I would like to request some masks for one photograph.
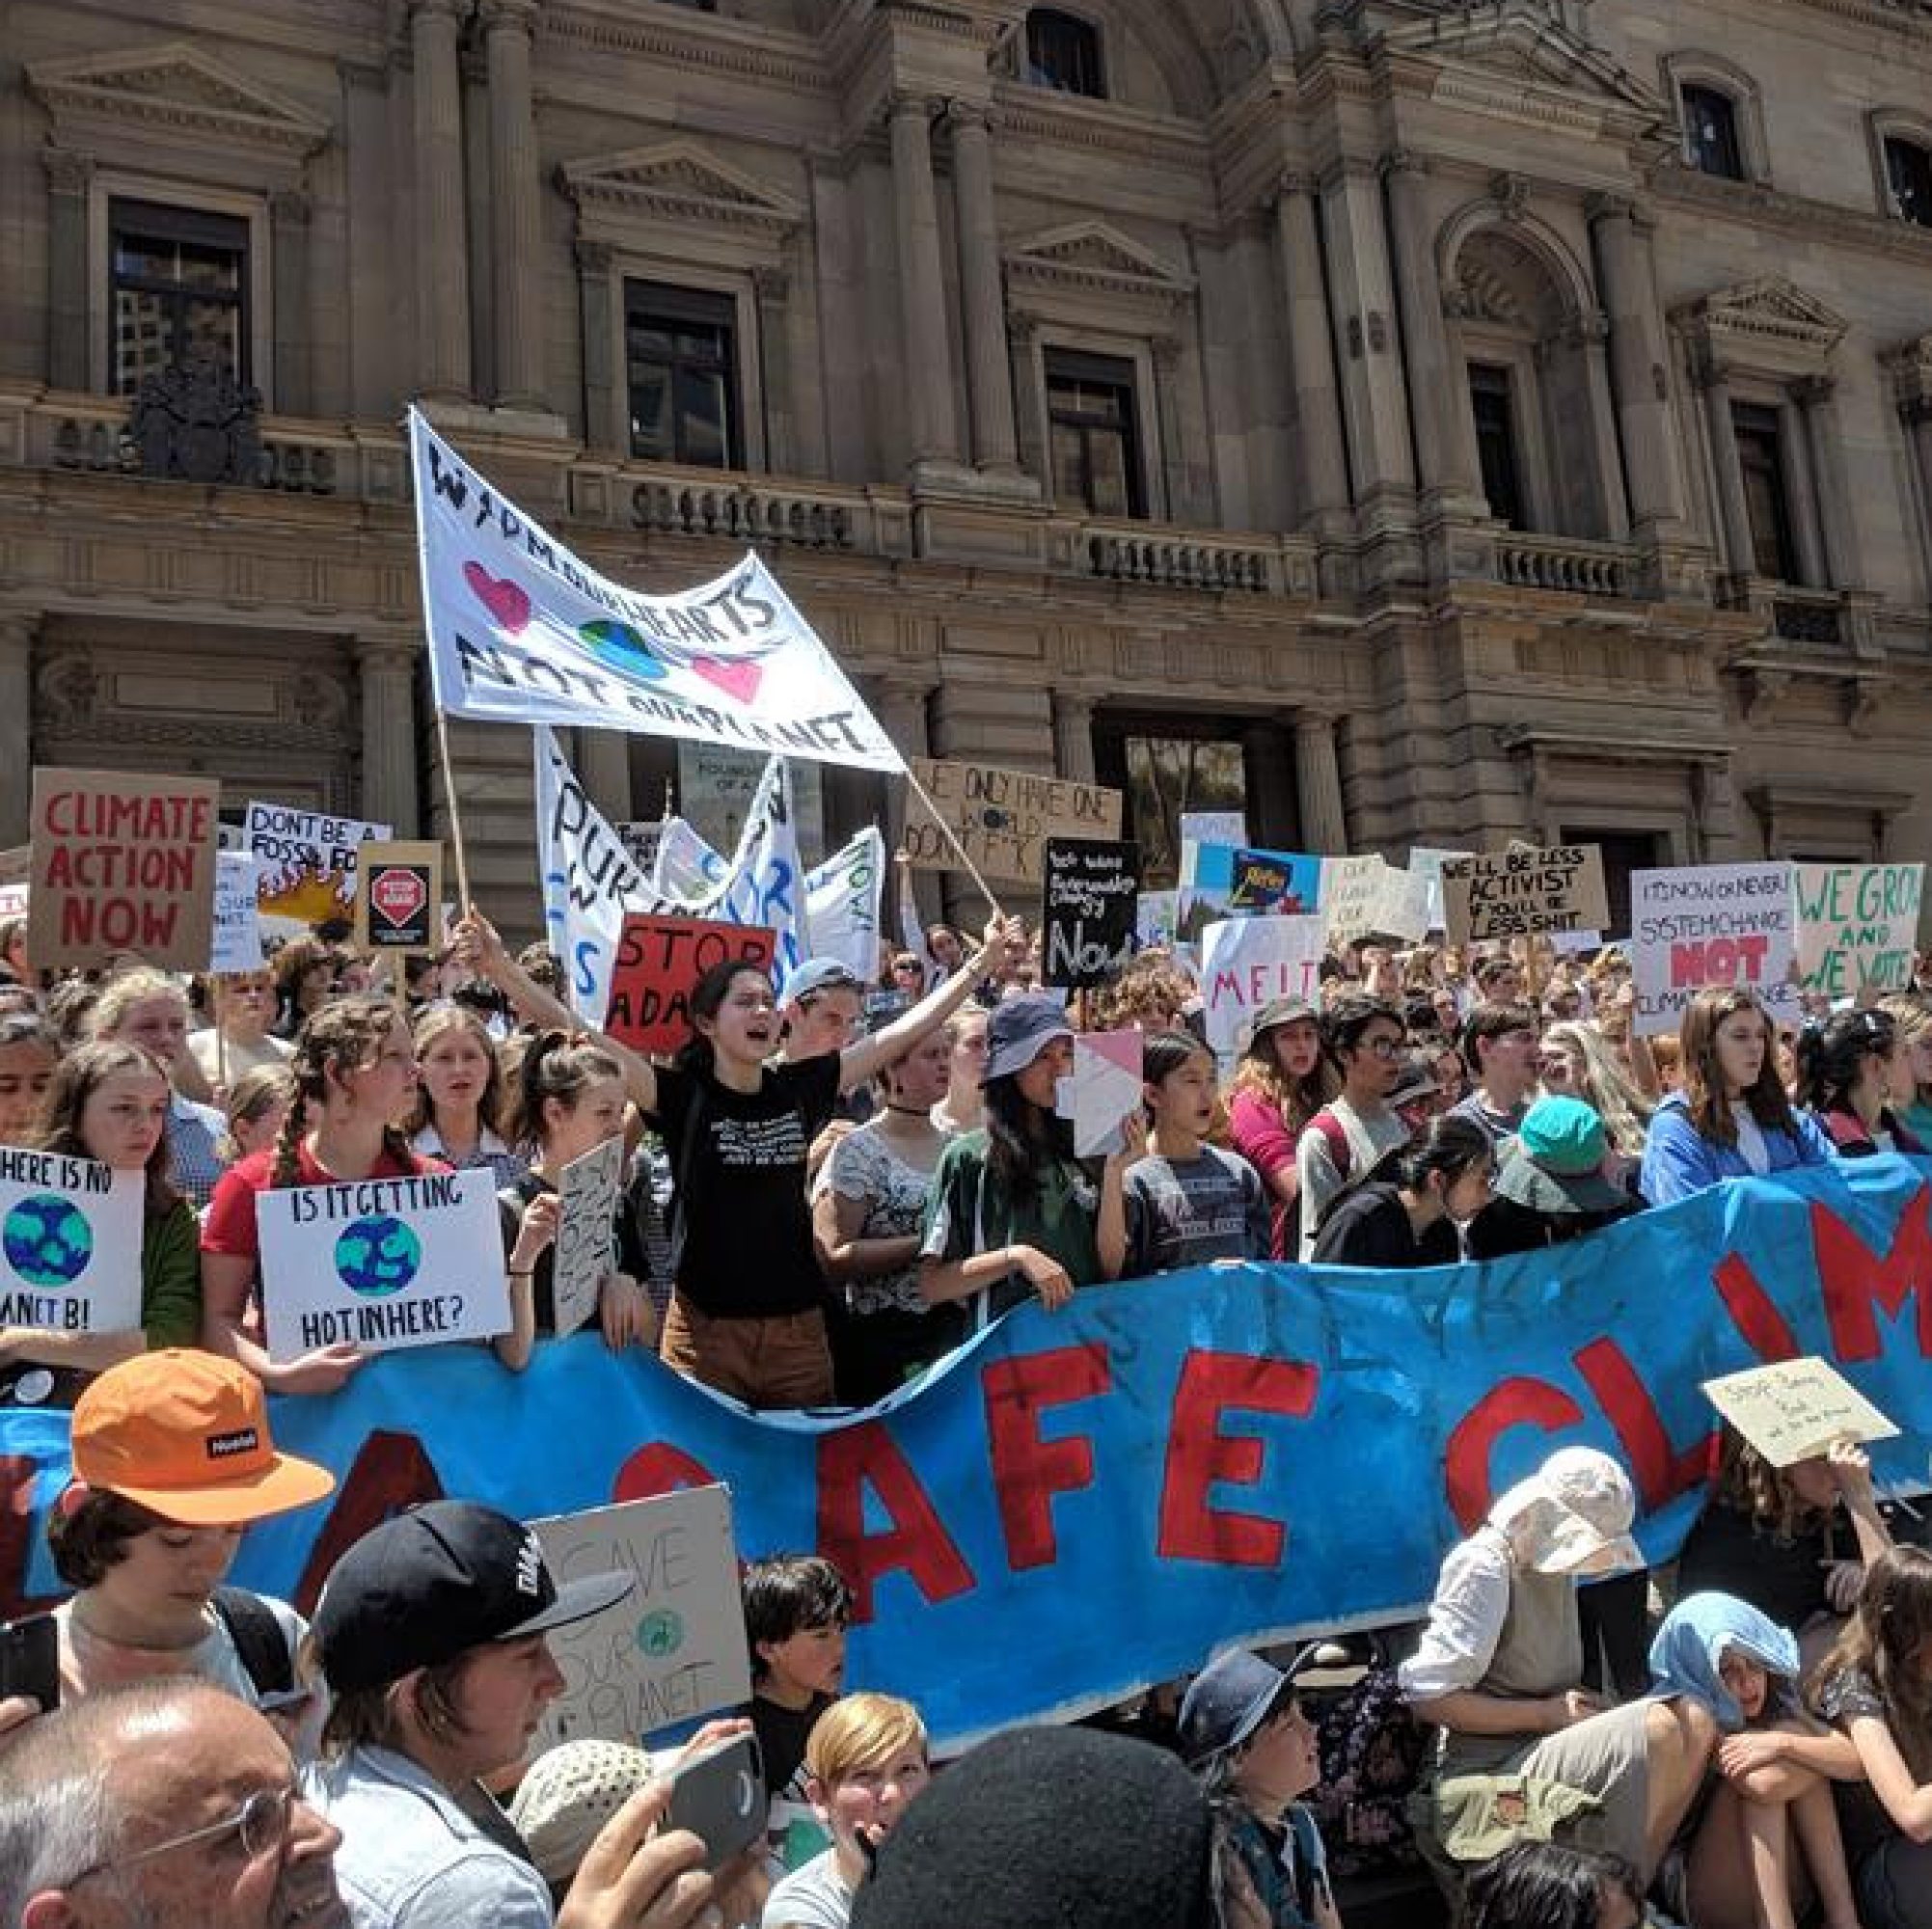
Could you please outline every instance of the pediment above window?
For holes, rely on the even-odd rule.
[[[29,90],[52,117],[55,139],[65,149],[103,151],[130,136],[296,162],[319,149],[331,134],[330,122],[217,56],[186,42],[169,42],[145,48],[36,63],[25,70]]]
[[[1717,363],[1803,374],[1820,369],[1848,330],[1848,321],[1826,304],[1782,277],[1766,277],[1721,290],[1674,312],[1673,319]]]
[[[1102,221],[1080,223],[1047,231],[1017,242],[1004,258],[1010,279],[1040,288],[1083,289],[1109,294],[1137,296],[1173,304],[1191,297],[1195,285],[1193,278]]]
[[[672,141],[561,164],[557,178],[589,227],[593,214],[616,220],[685,223],[704,227],[721,224],[779,239],[801,228],[805,212],[799,202],[712,155],[693,142]]]

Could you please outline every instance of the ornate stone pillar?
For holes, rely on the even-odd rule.
[[[1815,485],[1818,507],[1817,528],[1822,540],[1827,580],[1836,589],[1850,590],[1862,587],[1864,573],[1854,514],[1844,472],[1842,441],[1835,399],[1837,383],[1832,377],[1821,374],[1800,380],[1790,391],[1801,415]]]
[[[1595,495],[1602,512],[1602,533],[1608,540],[1625,542],[1630,534],[1630,516],[1622,469],[1618,457],[1617,419],[1613,403],[1606,344],[1610,332],[1609,318],[1598,311],[1580,317],[1572,327],[1585,372],[1590,431],[1590,464],[1593,476]]]
[[[992,163],[990,111],[980,103],[955,99],[948,103],[946,115],[951,136],[961,286],[974,462],[981,468],[1011,476],[1020,473]]]
[[[1056,772],[1063,778],[1091,785],[1097,781],[1093,743],[1094,698],[1082,693],[1067,693],[1055,690],[1050,697]]]
[[[1420,479],[1424,489],[1474,503],[1481,500],[1480,471],[1467,392],[1467,373],[1452,350],[1444,311],[1445,292],[1438,273],[1426,183],[1427,165],[1413,154],[1398,151],[1384,161],[1397,285],[1399,290]]]
[[[1149,503],[1149,512],[1155,519],[1180,523],[1189,520],[1184,434],[1180,411],[1180,388],[1184,344],[1180,337],[1166,335],[1154,337],[1149,344],[1153,365],[1156,414],[1159,426],[1163,504]]]
[[[310,198],[302,192],[281,191],[270,196],[273,348],[272,407],[277,414],[310,415],[313,405],[310,352],[313,332],[309,301],[309,231],[312,210]]]
[[[95,388],[110,372],[103,368],[96,377],[90,368],[88,201],[95,166],[92,156],[51,146],[41,151],[49,188],[47,382],[56,390],[85,391]]]
[[[1335,735],[1335,717],[1319,711],[1303,710],[1294,719],[1296,785],[1302,842],[1307,851],[1327,855],[1347,854],[1349,848]]]
[[[1049,499],[1053,490],[1044,395],[1034,351],[1039,325],[1032,315],[1014,313],[1006,319],[1013,390],[1017,402],[1016,423],[1020,462],[1023,472],[1033,476]]]
[[[464,400],[470,396],[472,375],[469,332],[469,289],[460,79],[456,45],[467,0],[409,0],[413,69],[412,99],[420,391],[427,400]]]
[[[932,687],[924,681],[886,676],[871,681],[873,713],[901,755],[909,761],[930,754],[928,709]],[[882,829],[889,862],[903,842],[909,787],[902,779],[885,782]],[[939,918],[942,902],[939,873],[912,872],[912,891],[922,923]],[[897,869],[889,869],[881,905],[882,925],[897,941],[904,937],[899,928]]]
[[[1407,421],[1407,385],[1396,339],[1393,289],[1377,182],[1372,170],[1360,163],[1344,161],[1322,177],[1324,226],[1330,269],[1328,284],[1351,470],[1358,501],[1390,489],[1405,491],[1414,486],[1414,472]]]
[[[630,738],[625,733],[579,727],[577,734],[578,774],[594,805],[612,823],[629,821],[635,816],[630,763]]]
[[[790,275],[782,266],[765,265],[752,268],[752,282],[758,315],[760,355],[767,431],[765,458],[767,469],[778,474],[798,474],[797,433],[791,374],[790,315]]]
[[[952,383],[943,272],[930,137],[932,103],[921,95],[898,95],[892,102],[889,118],[903,356],[912,461],[958,465],[960,449]]]
[[[1728,368],[1706,356],[1700,356],[1693,374],[1702,393],[1719,515],[1718,536],[1726,564],[1732,575],[1745,576],[1755,573],[1755,550],[1740,459],[1737,448]]]
[[[1805,411],[1798,401],[1795,384],[1784,397],[1779,409],[1781,466],[1788,501],[1790,531],[1800,584],[1810,588],[1831,587],[1833,577],[1819,535],[1822,528],[1817,475],[1814,469]]]
[[[1589,197],[1584,204],[1594,234],[1610,328],[1609,353],[1632,519],[1639,526],[1681,522],[1685,509],[1675,463],[1666,348],[1655,286],[1649,238],[1651,225],[1627,198],[1601,194]]]
[[[585,436],[588,451],[619,462],[628,458],[629,443],[623,370],[616,365],[621,333],[613,308],[613,249],[607,243],[579,239],[575,245],[583,344]]]
[[[1901,403],[1901,411],[1919,484],[1920,534],[1926,548],[1928,570],[1932,570],[1932,395],[1921,395]]]
[[[396,837],[409,838],[418,834],[420,742],[416,715],[415,662],[418,648],[410,641],[389,637],[356,638],[354,651],[358,673],[362,745],[361,812],[367,820],[392,824]]]
[[[1284,175],[1274,204],[1276,240],[1285,290],[1299,460],[1300,505],[1304,518],[1329,516],[1347,510],[1349,499],[1348,473],[1317,219],[1315,181],[1306,176]]]
[[[545,407],[540,186],[531,81],[535,0],[479,0],[486,47],[490,110],[491,240],[496,397],[499,406],[534,411]]]

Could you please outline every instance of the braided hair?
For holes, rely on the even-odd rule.
[[[288,1066],[296,1096],[278,1134],[271,1156],[268,1182],[271,1189],[295,1185],[299,1173],[298,1152],[312,1106],[318,1114],[328,1098],[331,1073],[339,1081],[371,1064],[394,1028],[404,1022],[393,1002],[382,995],[361,994],[335,1000],[311,1016],[299,1028]],[[415,1170],[418,1163],[402,1131],[390,1120],[383,1127],[384,1153],[406,1169]]]
[[[532,1038],[521,1055],[512,1088],[503,1136],[519,1151],[540,1150],[546,1135],[545,1104],[555,1098],[567,1112],[574,1111],[589,1085],[605,1079],[624,1080],[622,1066],[607,1047],[592,1037],[553,1029]]]

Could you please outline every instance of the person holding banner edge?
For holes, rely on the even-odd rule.
[[[671,1368],[754,1406],[815,1406],[833,1400],[833,1375],[804,1178],[807,1151],[842,1094],[862,1084],[951,1017],[978,987],[990,953],[1008,937],[1013,922],[996,911],[987,922],[981,952],[963,969],[884,1028],[840,1050],[776,1066],[767,1062],[779,1045],[776,992],[760,967],[727,961],[705,974],[690,996],[693,1036],[674,1066],[661,1067],[603,1034],[593,1034],[623,1069],[628,1096],[663,1133],[672,1168],[679,1259],[661,1353]],[[497,984],[526,1019],[572,1030],[576,1017],[510,959],[493,926],[473,910],[453,934],[456,955],[473,972]]]

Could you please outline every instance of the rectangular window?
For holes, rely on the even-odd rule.
[[[627,279],[625,285],[625,333],[631,452],[635,458],[719,469],[744,467],[739,381],[736,305],[730,295]]]
[[[111,342],[110,389],[115,394],[133,394],[148,376],[204,356],[241,382],[249,381],[248,223],[241,218],[116,197],[109,203]]]
[[[1505,366],[1471,364],[1468,374],[1482,481],[1491,515],[1520,530],[1526,525],[1518,461],[1511,371]]]
[[[1026,79],[1030,84],[1094,98],[1106,97],[1100,34],[1091,23],[1057,10],[1034,9],[1028,14],[1025,21]]]
[[[1692,168],[1708,175],[1741,181],[1746,177],[1737,123],[1737,105],[1728,95],[1714,87],[1686,85],[1681,91],[1687,159]]]
[[[1144,888],[1172,889],[1178,882],[1181,816],[1184,813],[1215,811],[1241,813],[1255,844],[1293,849],[1293,826],[1266,818],[1251,781],[1243,732],[1247,720],[1226,716],[1192,719],[1102,708],[1095,713],[1092,739],[1097,780],[1124,793],[1123,836],[1137,842]]]
[[[1918,226],[1932,228],[1932,149],[1903,139],[1888,138],[1884,144],[1887,174],[1894,212],[1901,218]]]
[[[1098,517],[1139,518],[1146,514],[1133,365],[1122,360],[1049,347],[1045,358],[1053,491],[1062,505],[1079,505]]]
[[[1798,580],[1782,455],[1780,416],[1776,409],[1751,403],[1732,403],[1732,421],[1753,539],[1753,573],[1781,583]]]

